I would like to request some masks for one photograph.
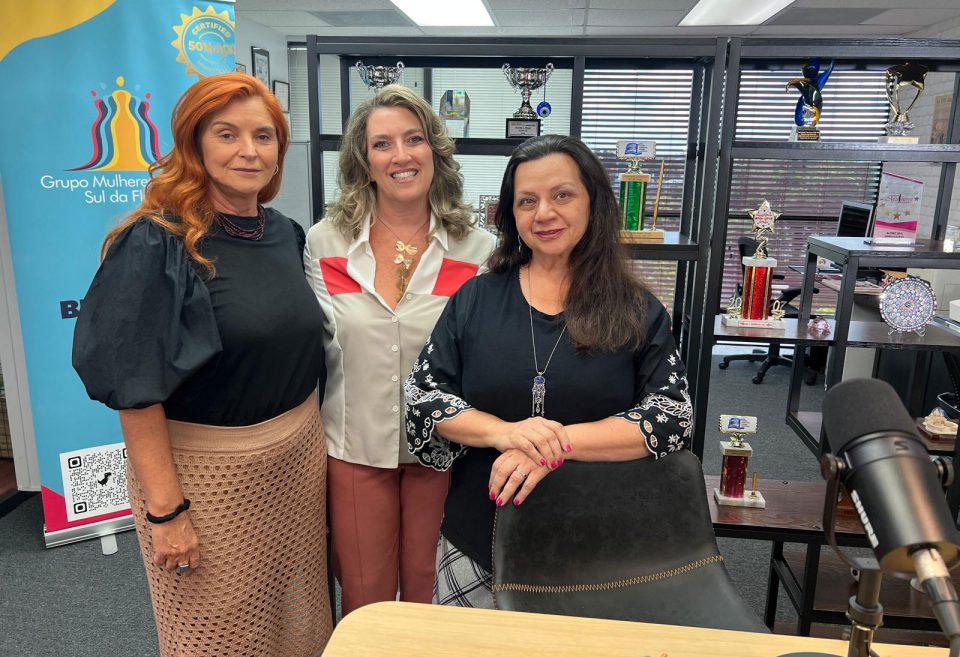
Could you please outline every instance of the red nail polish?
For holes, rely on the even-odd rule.
[[[546,460],[542,458],[540,460],[540,465],[542,466],[546,465]]]
[[[556,461],[551,460],[550,464],[550,468],[553,469],[554,469],[558,466],[556,466]]]
[[[519,506],[521,502],[520,501],[519,499],[515,498],[513,502],[514,506]]]
[[[568,453],[572,451],[572,447],[571,445],[567,445],[565,448],[565,451],[568,452]]]
[[[502,499],[498,498],[497,498],[496,502],[496,506],[501,507],[499,506],[503,506],[504,503]]]
[[[493,500],[497,497],[496,496],[493,490],[490,490],[489,493],[489,499],[491,500]]]

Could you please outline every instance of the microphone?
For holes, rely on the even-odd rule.
[[[960,606],[948,571],[960,561],[960,537],[945,500],[941,485],[942,473],[931,459],[915,430],[914,423],[893,388],[885,382],[874,379],[853,379],[841,383],[828,390],[823,406],[823,420],[828,444],[836,457],[825,456],[825,468],[836,468],[859,515],[882,571],[903,576],[915,575],[929,597],[941,627],[949,637],[960,636]]]

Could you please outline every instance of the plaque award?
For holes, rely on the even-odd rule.
[[[446,90],[441,98],[440,103],[439,114],[451,138],[468,138],[470,115],[470,97],[464,90]]]
[[[880,143],[913,144],[919,143],[919,138],[907,135],[915,126],[909,119],[908,113],[922,94],[924,89],[925,77],[928,71],[926,66],[907,62],[903,64],[890,67],[885,71],[886,83],[886,94],[894,114],[894,118],[885,125],[887,136],[879,138]],[[901,92],[907,87],[912,87],[915,93],[909,101],[901,97]]]
[[[714,489],[714,497],[718,505],[765,508],[765,500],[757,489],[757,474],[753,474],[750,491],[746,490],[746,482],[749,460],[753,452],[752,447],[742,438],[747,434],[757,434],[757,418],[752,416],[720,415],[720,433],[729,435],[731,439],[720,442],[723,456],[720,485],[719,489]]]
[[[749,212],[753,222],[753,230],[756,236],[757,248],[753,256],[742,257],[743,273],[742,298],[731,301],[727,313],[721,317],[722,323],[727,326],[775,330],[784,330],[785,303],[771,300],[773,272],[777,265],[777,259],[768,256],[766,249],[768,242],[767,234],[774,232],[775,219],[781,215],[773,210],[765,199],[758,209]]]
[[[820,73],[820,63],[815,59],[802,64],[803,77],[790,80],[785,87],[785,91],[789,92],[792,87],[801,93],[795,111],[795,124],[791,132],[790,141],[819,141],[820,137],[819,123],[822,107],[822,90],[833,69],[834,65],[832,61],[826,71]]]
[[[654,210],[654,217],[649,224],[645,221],[646,199],[651,176],[641,171],[640,165],[643,160],[649,160],[655,157],[656,149],[656,141],[618,140],[617,145],[617,158],[629,162],[627,171],[619,175],[619,200],[621,219],[620,241],[629,243],[659,241],[663,240],[664,232],[655,228],[657,206]],[[656,203],[658,207],[663,175],[663,166],[661,166]]]
[[[521,92],[522,103],[519,109],[514,113],[513,118],[506,118],[506,137],[524,139],[540,135],[541,121],[538,117],[538,113],[530,106],[530,99],[532,91],[544,86],[554,70],[553,63],[548,63],[545,68],[513,68],[507,63],[502,66],[502,71],[512,86]],[[549,115],[549,110],[545,115]]]
[[[369,87],[378,90],[389,84],[397,83],[401,77],[405,67],[402,61],[398,61],[395,66],[385,66],[363,65],[362,59],[356,62],[355,66],[362,81]]]
[[[485,230],[495,235],[499,235],[499,231],[495,219],[499,201],[499,195],[480,195],[479,199],[477,227]]]

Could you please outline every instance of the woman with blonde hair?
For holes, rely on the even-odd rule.
[[[100,267],[83,302],[75,333],[73,363],[91,397],[118,411],[129,459],[128,482],[131,505],[149,583],[162,655],[254,655],[312,657],[324,648],[332,627],[326,575],[325,518],[326,455],[319,411],[326,375],[322,339],[323,316],[302,274],[303,229],[279,212],[263,207],[279,190],[288,137],[287,123],[272,93],[251,75],[233,73],[203,78],[186,91],[172,112],[173,149],[152,166],[142,205],[105,238]]]
[[[404,429],[402,384],[449,297],[464,283],[479,272],[494,246],[494,236],[472,227],[470,210],[462,201],[463,184],[451,139],[426,101],[405,86],[388,85],[356,109],[343,135],[338,179],[341,194],[322,221],[309,230],[305,258],[307,274],[325,314],[324,341],[329,372],[322,415],[328,442],[329,499],[333,568],[342,588],[343,615],[364,604],[395,599],[398,591],[402,600],[429,603],[433,594],[436,549],[448,475],[418,464],[407,450]]]

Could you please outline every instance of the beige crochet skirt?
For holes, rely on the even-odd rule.
[[[173,456],[184,495],[191,500],[190,518],[200,542],[201,565],[182,577],[154,565],[150,525],[144,518],[145,510],[141,487],[132,469],[128,470],[130,499],[151,592],[162,657],[210,656],[313,657],[324,648],[332,630],[327,578],[326,539],[326,450],[316,394],[298,407],[266,422],[246,427],[220,427],[168,421]]]

